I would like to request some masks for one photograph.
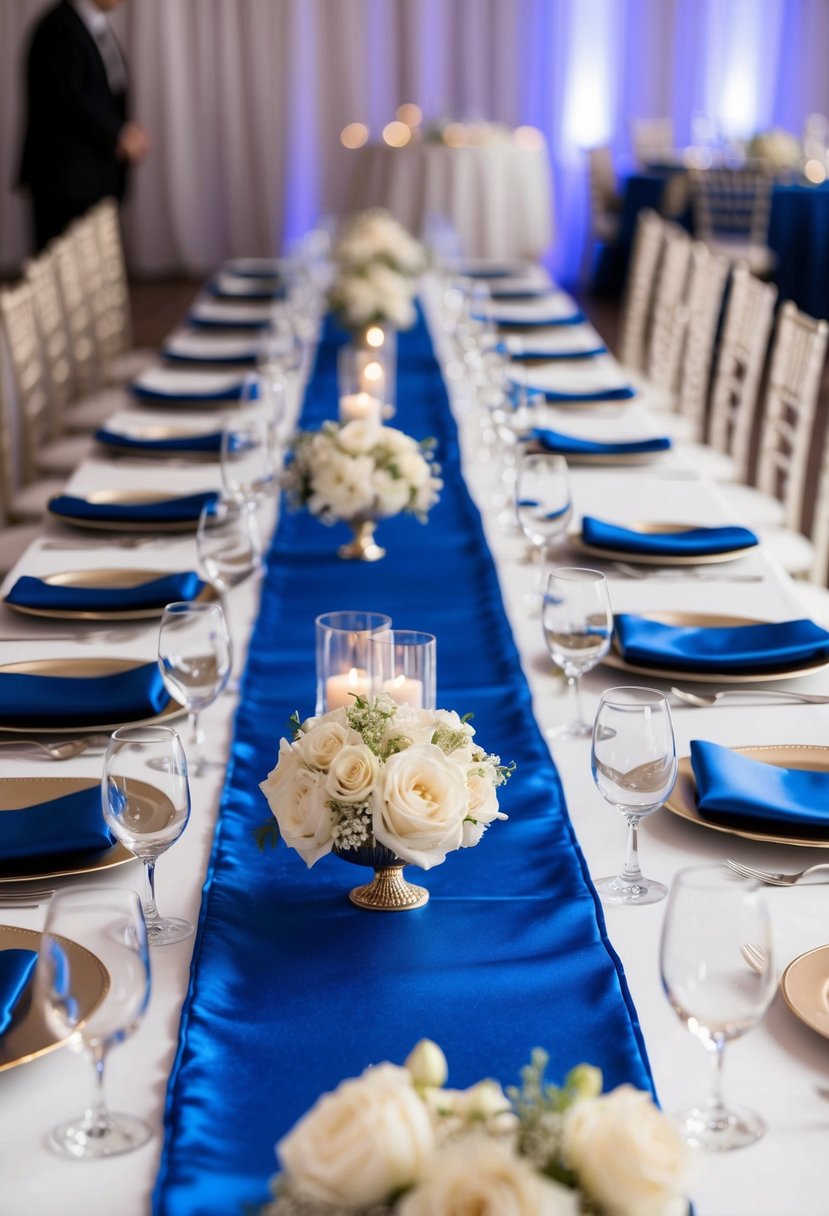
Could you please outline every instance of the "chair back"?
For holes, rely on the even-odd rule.
[[[692,242],[688,234],[674,224],[666,224],[664,230],[664,246],[654,294],[653,315],[647,353],[647,375],[650,382],[659,389],[672,395],[676,390],[688,318],[688,312],[685,301],[692,254]]]
[[[759,281],[742,265],[733,269],[720,346],[717,357],[711,401],[708,441],[711,446],[732,456],[739,480],[746,481],[748,477],[751,445],[760,378],[764,364],[777,290],[773,285]]]
[[[776,324],[761,427],[758,467],[758,485],[761,490],[780,499],[784,503],[786,527],[801,530],[804,491],[818,398],[829,333],[829,322],[816,320],[798,310],[790,300],[780,309]]]
[[[81,273],[77,246],[70,231],[57,239],[52,243],[63,311],[64,321],[68,337],[73,369],[73,398],[87,395],[97,384],[97,361],[92,318]]]
[[[653,209],[644,209],[639,214],[621,310],[621,324],[619,346],[619,359],[629,370],[644,372],[646,367],[649,330],[657,269],[665,238],[665,224]]]
[[[70,235],[74,242],[91,324],[91,332],[95,348],[98,382],[104,381],[108,363],[118,352],[119,335],[117,318],[109,306],[109,291],[103,269],[103,261],[94,220],[88,212],[71,226]]]
[[[47,382],[30,286],[25,282],[0,293],[0,327],[4,341],[7,371],[0,383],[0,429],[3,433],[0,456],[3,461],[1,494],[4,513],[10,516],[13,491],[18,485],[25,485],[36,479],[38,450],[47,430],[49,402]]]
[[[713,254],[701,241],[693,243],[686,299],[687,321],[685,343],[681,366],[677,405],[678,412],[692,423],[694,440],[700,441],[705,437],[709,391],[718,324],[722,310],[724,293],[730,265],[725,257]]]
[[[769,172],[760,168],[730,168],[691,169],[690,174],[695,230],[697,237],[707,243],[728,242],[744,242],[749,245],[761,247],[767,244],[773,179]]]
[[[618,234],[620,206],[621,201],[618,191],[611,150],[608,145],[587,149],[588,180],[590,207],[590,230],[594,238],[599,241],[609,241]]]
[[[112,328],[110,358],[132,348],[132,331],[128,279],[120,226],[118,206],[114,199],[104,199],[87,213],[95,232],[101,261],[107,310]]]
[[[632,150],[639,163],[644,165],[658,163],[674,153],[675,145],[674,124],[670,116],[660,118],[632,118],[630,125]]]
[[[72,364],[56,272],[54,251],[48,248],[24,267],[24,277],[30,288],[45,370],[49,397],[48,434],[50,438],[57,438],[63,431],[64,409],[72,397]]]

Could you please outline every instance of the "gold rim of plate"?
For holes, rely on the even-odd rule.
[[[622,549],[609,549],[591,545],[584,541],[580,533],[576,532],[568,536],[568,542],[581,551],[594,556],[627,563],[660,566],[691,566],[723,563],[737,560],[760,546],[755,545],[745,546],[715,554],[693,555],[644,554]],[[690,531],[706,525],[668,522],[637,522],[630,525],[631,530],[639,531],[644,535],[654,535],[672,532]]]
[[[19,1003],[10,1026],[0,1039],[0,1072],[27,1062],[58,1048],[67,1042],[73,1035],[58,1036],[48,1025],[39,1004],[35,1000],[31,982]],[[67,952],[73,961],[78,980],[76,995],[80,1002],[84,1021],[97,1009],[109,989],[110,977],[102,962],[86,948],[76,942],[63,938]],[[38,950],[43,935],[38,931],[7,925],[0,925],[0,949],[21,949]]]
[[[136,533],[175,532],[188,532],[195,531],[198,525],[198,517],[192,519],[162,522],[134,521],[119,521],[85,518],[53,512],[50,505],[49,514],[54,518],[70,526],[95,531],[111,531]],[[90,504],[137,505],[147,505],[169,500],[171,496],[166,493],[132,490],[128,491],[106,490],[93,492],[85,496],[84,500]]]
[[[829,1038],[829,944],[808,951],[794,959],[786,968],[781,979],[780,988],[786,1005],[799,1020],[822,1037]]]
[[[663,449],[650,452],[622,453],[575,453],[571,452],[559,453],[564,456],[568,464],[589,465],[643,465],[654,463],[666,453]],[[598,403],[580,403],[594,406]]]
[[[118,567],[56,572],[41,576],[43,582],[54,586],[85,587],[128,590],[164,576],[164,571]],[[12,603],[4,599],[6,607],[21,614],[62,620],[113,620],[152,619],[162,617],[164,605],[148,608],[88,611],[53,608],[35,608]],[[218,597],[215,588],[206,581],[201,591],[191,602],[195,603],[214,602]]]
[[[57,776],[53,777],[11,777],[0,779],[0,816],[5,811],[27,810],[49,801],[101,785],[98,778]],[[122,865],[136,858],[122,843],[116,842],[111,848],[78,856],[75,861],[57,868],[43,866],[27,873],[15,869],[7,870],[0,863],[0,884],[40,881],[95,873]]]
[[[706,819],[698,812],[696,786],[690,755],[679,760],[677,782],[664,808],[683,819],[714,831],[759,842],[814,848],[829,848],[829,840],[797,837],[730,826]],[[781,744],[744,746],[730,749],[741,755],[781,767],[829,771],[829,747],[819,745]]]
[[[91,678],[108,675],[146,665],[146,661],[105,657],[87,657],[75,656],[70,658],[53,658],[22,661],[0,665],[0,674],[11,673],[63,677]],[[183,707],[172,699],[167,707],[160,713],[147,718],[86,725],[67,723],[57,726],[9,724],[0,720],[0,731],[16,734],[80,734],[110,732],[122,726],[137,726],[163,724],[186,713]]]
[[[806,665],[769,672],[747,673],[725,669],[717,671],[702,671],[685,668],[664,668],[650,665],[629,663],[621,655],[617,648],[617,641],[615,635],[611,648],[601,661],[612,668],[661,679],[699,683],[721,683],[725,680],[733,684],[763,683],[802,677],[824,670],[829,664],[824,660]],[[715,628],[771,623],[766,619],[702,613],[665,612],[643,612],[643,619],[679,626]]]

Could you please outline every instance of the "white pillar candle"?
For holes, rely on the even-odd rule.
[[[401,675],[395,678],[385,681],[383,685],[384,690],[400,705],[407,705],[417,708],[423,708],[423,684],[421,680]]]
[[[354,420],[363,420],[382,424],[382,403],[379,398],[373,396],[366,392],[358,392],[358,393],[342,396],[339,403],[339,411],[340,421],[344,423]]]
[[[359,668],[352,668],[347,672],[330,676],[326,682],[326,703],[328,711],[343,707],[347,708],[354,705],[356,696],[369,697],[369,683],[367,670]]]

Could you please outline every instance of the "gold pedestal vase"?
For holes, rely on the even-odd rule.
[[[386,556],[386,551],[374,541],[374,535],[377,525],[377,520],[362,520],[346,521],[353,532],[353,540],[340,546],[337,551],[339,557],[344,560],[356,560],[368,562],[378,561]]]
[[[349,898],[357,907],[374,911],[407,911],[424,906],[429,900],[429,890],[408,882],[403,876],[404,863],[385,846],[375,844],[349,850],[333,849],[336,855],[351,863],[373,867],[375,872],[374,878],[370,883],[356,887],[349,892]]]

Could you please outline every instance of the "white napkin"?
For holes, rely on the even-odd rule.
[[[607,354],[574,364],[555,362],[527,367],[513,365],[510,369],[510,378],[514,383],[546,391],[577,394],[585,394],[631,387],[624,371],[612,355]]]
[[[268,278],[245,276],[223,271],[216,275],[214,279],[215,286],[222,294],[241,297],[258,296],[267,293],[273,294],[278,285],[276,278]]]
[[[166,354],[180,358],[203,362],[245,360],[256,357],[258,350],[258,340],[244,337],[205,333],[201,330],[182,329],[173,332],[165,343],[164,350]]]
[[[237,372],[220,372],[188,370],[158,366],[147,369],[133,383],[134,387],[173,398],[209,398],[218,396],[239,388],[245,378]]]
[[[207,297],[200,297],[195,301],[191,310],[191,314],[201,320],[219,322],[228,325],[235,323],[246,324],[265,324],[269,321],[273,305],[270,301],[253,302],[243,305],[218,300]]]
[[[282,260],[278,258],[243,257],[230,260],[224,263],[220,270],[233,275],[249,277],[268,278],[277,277],[281,273],[283,266]]]

